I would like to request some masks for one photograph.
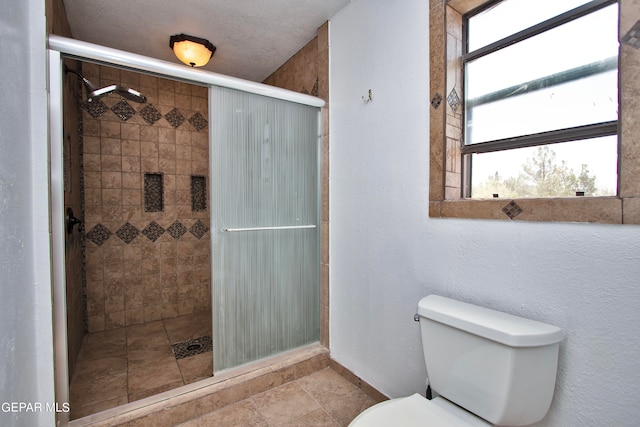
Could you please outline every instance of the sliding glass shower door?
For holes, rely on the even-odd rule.
[[[212,87],[210,94],[211,122],[211,184],[212,290],[214,369],[217,372],[311,343],[319,340],[319,236],[319,108],[308,106],[220,87]]]

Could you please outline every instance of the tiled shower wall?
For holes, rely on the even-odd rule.
[[[148,98],[143,105],[114,94],[86,103],[86,93],[80,106],[83,110],[83,147],[86,255],[86,289],[88,325],[89,332],[112,329],[202,311],[210,311],[210,263],[208,179],[208,88],[84,62],[82,72],[88,80],[101,87],[114,83],[134,89]]]

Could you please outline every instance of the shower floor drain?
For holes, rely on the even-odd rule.
[[[172,344],[172,349],[176,359],[182,359],[199,354],[208,352],[212,351],[212,338],[209,336],[202,336],[197,338],[196,338]]]

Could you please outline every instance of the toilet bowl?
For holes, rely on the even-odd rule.
[[[387,427],[391,426],[406,427],[490,427],[490,424],[440,397],[429,400],[418,394],[414,394],[408,397],[393,399],[380,403],[362,412],[350,423],[349,427]]]
[[[431,294],[419,301],[417,317],[419,321],[429,386],[437,397],[430,400],[417,394],[380,403],[364,411],[351,422],[350,427],[377,427],[388,426],[415,427],[526,426],[542,420],[549,409],[555,386],[559,347],[563,334],[559,327]]]

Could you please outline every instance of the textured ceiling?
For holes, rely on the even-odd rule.
[[[67,16],[75,39],[173,62],[179,62],[169,47],[169,36],[182,33],[207,39],[218,48],[211,61],[202,69],[249,80],[261,82],[307,43],[315,37],[318,28],[352,0],[124,0],[64,0]]]

